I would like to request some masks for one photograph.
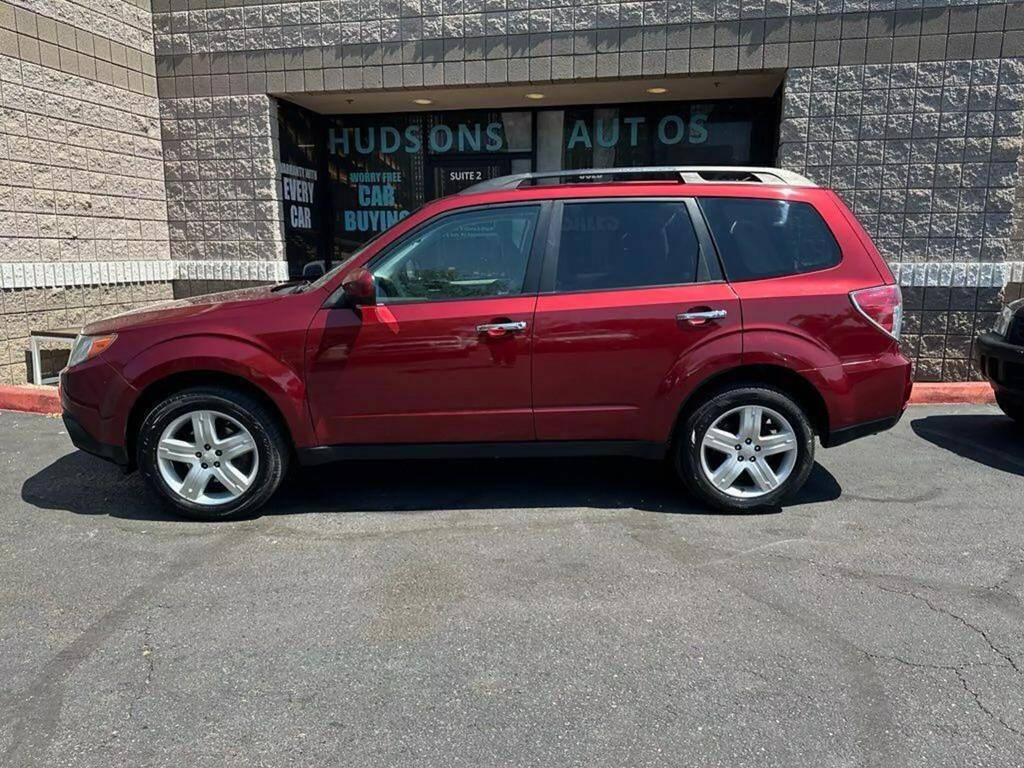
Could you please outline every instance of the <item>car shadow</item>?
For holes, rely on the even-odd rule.
[[[932,415],[912,420],[910,427],[916,435],[933,444],[963,457],[1002,471],[1024,476],[1024,429],[1008,417],[1001,414],[948,414],[944,415]]]
[[[568,508],[631,509],[670,514],[717,514],[697,504],[682,490],[662,463],[632,459],[595,458],[546,460],[406,460],[350,462],[295,469],[260,514],[264,516],[309,513],[379,512],[405,514],[443,510],[531,508]],[[107,514],[114,517],[141,520],[176,520],[137,474],[126,475],[116,467],[79,451],[62,457],[23,482],[21,498],[33,506],[88,515]],[[816,462],[805,486],[789,506],[834,500],[842,491],[834,476]],[[779,513],[779,508],[750,512],[757,515]]]

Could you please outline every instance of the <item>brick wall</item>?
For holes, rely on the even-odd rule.
[[[150,10],[127,2],[82,2],[17,0],[13,3],[0,1],[0,313],[4,332],[0,336],[0,383],[22,383],[27,380],[26,355],[29,331],[70,326],[171,295],[169,282],[156,279],[158,270],[124,268],[125,264],[169,259],[164,180]]]
[[[276,165],[279,157],[275,101],[263,94],[251,95],[162,99],[160,104],[167,190],[171,258],[185,260],[208,260],[284,262],[284,244]],[[230,279],[232,275],[216,275],[215,279]]]
[[[1024,59],[977,59],[877,64],[857,64],[789,69],[786,80],[780,150],[782,163],[835,190],[845,199],[898,273],[926,263],[935,273],[930,285],[905,286],[907,318],[903,347],[916,364],[918,380],[962,380],[976,376],[969,364],[974,333],[989,328],[1000,307],[1000,288],[1013,275],[995,276],[995,266],[1020,260],[1020,242],[1015,240],[1016,193],[1020,180],[1018,169],[1024,126]]]

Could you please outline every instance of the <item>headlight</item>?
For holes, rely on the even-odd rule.
[[[98,355],[108,348],[116,338],[116,334],[112,334],[100,336],[90,336],[79,334],[76,338],[69,357],[67,368],[70,368]]]
[[[995,327],[994,331],[997,335],[1006,336],[1014,316],[1014,311],[1008,306],[1003,308]]]

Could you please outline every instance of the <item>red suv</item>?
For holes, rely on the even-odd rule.
[[[414,457],[624,455],[668,460],[694,495],[713,507],[734,511],[778,503],[802,487],[813,465],[815,433],[826,447],[889,428],[899,420],[910,393],[910,365],[897,349],[902,310],[900,289],[869,237],[836,195],[791,172],[766,168],[660,168],[525,174],[494,179],[422,207],[313,282],[252,288],[182,300],[100,321],[84,328],[60,381],[66,429],[77,447],[139,470],[180,514],[208,520],[250,513],[269,500],[293,460],[305,465],[343,459]]]

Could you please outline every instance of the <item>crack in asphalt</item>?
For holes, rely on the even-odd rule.
[[[991,719],[999,723],[1003,728],[1019,737],[1024,738],[1024,732],[1017,729],[1007,723],[1002,716],[995,713],[985,706],[979,693],[973,690],[969,685],[963,671],[958,669],[954,671],[961,683],[964,689],[972,698],[979,709]]]
[[[913,598],[928,606],[932,611],[954,619],[983,638],[992,651],[1006,660],[1011,668],[1019,675],[1024,674],[1011,654],[1003,650],[993,642],[986,631],[973,624],[960,615],[936,605],[925,597],[911,591],[901,590],[876,584],[878,590]]]
[[[146,662],[146,674],[141,687],[136,690],[129,705],[128,716],[129,720],[135,719],[135,710],[137,705],[148,691],[153,679],[155,672],[155,665],[153,655],[153,647],[151,644],[151,635],[148,623],[142,627],[143,635],[143,641],[141,645],[141,654]]]
[[[924,604],[933,612],[950,617],[982,638],[989,647],[991,651],[1005,660],[1008,664],[985,664],[937,665],[908,662],[897,657],[888,657],[912,667],[939,669],[951,671],[957,676],[963,688],[973,700],[979,710],[992,720],[1017,737],[1024,738],[1024,732],[1009,724],[1002,715],[998,714],[985,705],[980,693],[971,687],[964,672],[967,668],[979,666],[1006,669],[1012,669],[1018,676],[1023,673],[1012,656],[994,643],[987,632],[960,615],[936,605],[929,599],[916,593],[875,584],[877,588],[882,591],[914,599]],[[878,656],[865,651],[866,655],[873,658]]]

